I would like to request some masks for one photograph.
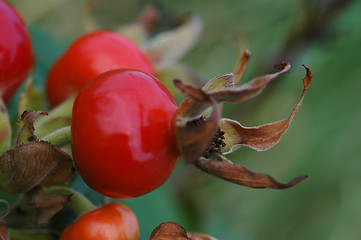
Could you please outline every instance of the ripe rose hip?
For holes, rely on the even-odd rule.
[[[78,240],[82,239],[91,240],[138,240],[139,236],[139,225],[136,217],[132,210],[123,204],[117,203],[111,203],[89,212],[83,215],[75,222],[67,227],[60,236],[60,240]]]
[[[153,69],[151,64],[143,52],[129,39],[115,32],[102,30],[84,35],[75,41],[61,57],[54,64],[49,73],[46,84],[46,92],[50,105],[53,107],[59,104],[72,95],[78,93],[83,86],[91,79],[104,72],[115,69],[124,68],[131,68],[138,69],[153,75]]]
[[[71,128],[72,134],[72,150],[75,163],[81,176],[90,187],[104,195],[115,198],[128,198],[143,195],[161,186],[167,179],[175,167],[178,156],[172,122],[177,106],[169,92],[156,78],[141,71],[128,69],[121,69],[107,72],[98,76],[86,85],[78,95],[74,104]]]
[[[0,0],[0,97],[7,103],[15,93],[25,78],[29,70],[32,63],[32,51],[31,42],[26,24],[22,18],[12,6],[3,0]]]

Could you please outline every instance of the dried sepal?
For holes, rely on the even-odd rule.
[[[274,66],[277,69],[281,69],[281,71],[272,74],[268,74],[263,76],[258,77],[244,84],[237,88],[232,89],[230,88],[210,93],[211,96],[218,102],[238,102],[247,100],[256,96],[260,94],[271,81],[275,79],[281,75],[290,71],[291,67],[288,62],[281,62]]]
[[[164,222],[166,223],[162,223],[153,230],[150,237],[150,240],[216,240],[216,239],[205,234],[197,233],[189,233],[180,225],[174,222]]]
[[[221,113],[221,105],[217,104],[227,101],[243,100],[255,96],[261,92],[268,83],[282,74],[289,71],[290,67],[289,63],[279,63],[276,68],[283,68],[280,72],[259,77],[243,85],[239,88],[234,89],[234,79],[233,74],[222,74],[210,80],[201,90],[184,84],[178,80],[174,80],[174,84],[188,97],[180,106],[176,115],[174,124],[178,143],[178,148],[181,154],[187,163],[192,163],[202,156],[205,150],[207,149],[218,129],[218,124]]]
[[[21,127],[20,131],[19,131],[16,143],[16,145],[18,145],[35,141],[37,138],[34,134],[35,130],[34,125],[34,121],[36,117],[40,114],[43,115],[47,115],[47,112],[39,111],[25,111],[21,114],[21,118],[18,121],[18,123]]]
[[[178,27],[174,29],[160,33],[151,39],[147,42],[146,51],[147,55],[153,64],[157,72],[159,72],[175,63],[197,43],[201,35],[203,27],[202,21],[199,15],[193,14],[189,14],[184,20],[182,24]]]
[[[249,60],[251,56],[251,52],[248,50],[246,50],[242,55],[239,62],[236,66],[234,71],[235,79],[235,85],[239,85],[238,84],[242,78],[246,68]]]
[[[48,142],[42,141],[36,141],[26,144],[22,144],[17,146],[13,149],[6,152],[0,157],[0,186],[1,190],[7,193],[12,194],[24,193],[39,185],[47,186],[55,184],[62,184],[71,178],[75,170],[70,157],[65,153]]]
[[[227,74],[218,76],[214,78],[201,89],[198,89],[184,84],[178,80],[174,81],[175,85],[188,97],[180,106],[176,115],[174,123],[178,146],[181,154],[187,163],[192,163],[205,172],[234,183],[255,188],[276,188],[281,189],[293,186],[307,177],[301,176],[287,183],[282,183],[267,175],[253,172],[242,166],[236,165],[224,157],[221,148],[223,148],[223,152],[229,153],[243,145],[248,146],[257,150],[265,150],[275,145],[286,131],[301,106],[302,102],[312,78],[310,70],[305,66],[306,72],[305,78],[303,79],[304,87],[301,98],[287,119],[277,122],[257,127],[249,128],[244,127],[236,121],[225,119],[219,120],[223,102],[232,102],[243,101],[256,96],[261,93],[268,83],[290,70],[291,66],[288,62],[282,62],[274,66],[278,69],[282,69],[278,72],[258,77],[244,84],[237,88],[232,87],[242,77],[246,65],[250,56],[247,51],[241,60],[238,70],[236,72],[236,81],[233,74]]]
[[[295,185],[306,178],[308,177],[304,175],[296,178],[289,182],[285,183],[279,182],[272,177],[268,175],[251,171],[244,167],[239,165],[234,164],[223,156],[219,155],[218,154],[217,159],[210,159],[202,157],[193,163],[197,167],[201,170],[207,173],[222,179],[236,184],[254,188],[267,188],[282,189],[291,187]]]
[[[191,86],[184,84],[181,80],[174,80],[174,84],[178,89],[182,91],[182,93],[188,97],[183,101],[178,110],[176,116],[176,120],[179,126],[185,126],[187,122],[190,122],[194,120],[198,119],[203,116],[203,115],[208,108],[213,105],[216,105],[216,102],[206,93],[201,89],[195,88]]]
[[[272,147],[277,144],[283,135],[288,129],[291,123],[298,111],[301,105],[308,88],[311,82],[312,77],[311,72],[308,67],[304,66],[306,70],[306,75],[303,80],[304,87],[299,101],[292,111],[288,118],[280,121],[255,127],[245,127],[236,121],[229,119],[221,119],[219,125],[224,134],[226,146],[222,150],[224,154],[227,154],[234,151],[242,146],[247,146],[258,151],[263,151],[268,149]]]
[[[175,81],[175,83],[189,98],[184,101],[178,110],[178,112],[174,120],[175,130],[178,147],[182,156],[187,163],[191,163],[197,160],[204,153],[218,129],[218,124],[221,114],[221,109],[217,103],[203,91],[183,84],[179,81]],[[198,103],[209,103],[212,107],[211,113],[206,118],[202,114],[204,111],[195,107]],[[186,111],[191,109],[195,112]]]
[[[162,71],[157,73],[157,77],[166,87],[172,94],[175,100],[183,100],[184,96],[181,92],[177,91],[177,89],[173,82],[174,79],[182,79],[183,83],[191,85],[196,86],[200,89],[202,87],[204,83],[204,79],[192,68],[189,66],[185,64],[179,63],[177,63],[173,65],[168,67]]]
[[[0,96],[0,155],[4,152],[8,150],[10,146],[11,142],[11,128],[7,110],[6,106]]]
[[[254,97],[261,93],[267,85],[269,83],[281,75],[288,72],[291,68],[290,64],[287,62],[283,62],[276,64],[274,68],[281,69],[279,72],[258,77],[244,84],[237,88],[234,88],[234,76],[232,73],[219,75],[210,80],[202,89],[203,93],[199,93],[201,90],[187,85],[176,79],[174,83],[188,98],[183,102],[177,115],[182,115],[186,118],[192,117],[197,118],[203,115],[208,108],[213,104],[211,101],[207,101],[207,99],[214,99],[217,103],[230,102],[237,102],[246,100]]]
[[[233,74],[231,73],[225,73],[227,74],[222,74],[217,76],[213,78],[203,86],[202,90],[208,93],[218,91],[224,89],[230,88],[234,88],[235,86],[235,79]]]
[[[19,210],[28,215],[35,217],[39,224],[46,223],[50,220],[51,217],[62,209],[69,202],[71,195],[65,195],[57,194],[47,195],[41,187],[36,187],[24,195],[23,199],[21,201],[18,206],[18,210]]]

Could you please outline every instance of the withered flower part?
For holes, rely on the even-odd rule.
[[[279,189],[286,188],[293,186],[306,178],[308,176],[300,176],[287,183],[281,183],[268,175],[254,172],[242,166],[234,164],[224,156],[243,146],[249,147],[258,151],[266,150],[277,144],[290,125],[301,105],[312,78],[311,71],[307,66],[303,65],[306,70],[306,75],[303,80],[304,87],[300,100],[293,109],[289,117],[283,120],[255,127],[245,127],[236,121],[225,118],[221,119],[221,111],[225,102],[237,102],[246,100],[254,97],[261,93],[269,83],[278,77],[290,71],[291,67],[288,62],[281,62],[274,67],[281,70],[278,72],[258,77],[238,87],[235,87],[239,82],[243,74],[251,54],[246,51],[240,61],[235,73],[224,74],[217,76],[209,81],[201,90],[184,84],[178,80],[174,80],[174,84],[188,97],[179,108],[175,118],[175,129],[178,147],[182,156],[187,163],[191,163],[203,171],[225,180],[241,185],[256,188],[275,188]]]
[[[48,115],[48,113],[47,112],[39,111],[31,111],[27,110],[22,113],[20,118],[18,121],[18,123],[21,127],[20,131],[19,131],[16,143],[16,145],[20,145],[20,144],[32,142],[37,140],[37,138],[34,133],[35,132],[34,123],[35,118],[39,115]]]
[[[16,207],[16,211],[19,212],[23,215],[27,215],[28,217],[35,218],[38,224],[47,223],[51,218],[55,214],[61,210],[69,201],[72,195],[54,194],[49,195],[45,193],[41,187],[37,186],[30,191],[23,195],[23,198],[19,202]]]
[[[152,233],[151,232],[150,240],[218,240],[214,238],[205,234],[197,233],[189,233],[180,225],[174,222],[164,222],[166,223],[162,223],[154,229]]]
[[[34,134],[35,130],[33,124],[35,117],[40,114],[46,114],[45,112],[35,111],[25,111],[21,116],[19,122],[22,126],[19,132],[15,148],[7,151],[0,156],[0,189],[5,192],[11,194],[15,194],[24,193],[39,185],[42,186],[50,186],[56,184],[62,184],[71,178],[75,170],[70,156],[50,143],[45,141],[39,141]]]
[[[9,194],[18,194],[23,193],[21,200],[17,203],[16,212],[20,211],[22,216],[25,215],[35,217],[38,223],[45,223],[56,213],[62,209],[69,200],[70,196],[57,194],[48,195],[44,193],[42,187],[63,184],[73,176],[75,169],[72,160],[69,155],[50,143],[42,140],[38,140],[34,133],[35,132],[34,123],[35,118],[40,114],[47,115],[47,112],[37,111],[24,111],[18,123],[21,128],[18,135],[15,147],[7,151],[0,156],[0,190]],[[17,219],[15,215],[11,214],[10,218]]]

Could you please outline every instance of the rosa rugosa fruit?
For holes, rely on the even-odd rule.
[[[17,90],[25,78],[32,64],[32,51],[31,42],[26,24],[22,18],[13,7],[3,0],[0,0],[0,97],[7,103]]]
[[[83,215],[75,222],[67,227],[60,236],[60,240],[77,240],[81,239],[94,240],[99,240],[103,239],[110,240],[138,240],[139,236],[139,225],[136,216],[130,208],[120,203],[112,203],[89,212]]]
[[[115,69],[124,68],[131,68],[140,70],[148,73],[154,75],[153,69],[151,64],[143,52],[139,49],[137,45],[127,38],[115,32],[103,30],[99,30],[85,35],[76,40],[60,58],[55,63],[49,72],[46,84],[46,94],[50,104],[53,107],[64,101],[69,97],[79,92],[82,87],[91,79],[104,72]]]
[[[175,166],[179,155],[176,146],[173,125],[173,116],[178,108],[168,90],[154,77],[138,70],[126,69],[118,69],[101,74],[88,83],[80,92],[75,100],[71,125],[73,158],[81,176],[90,187],[104,195],[115,198],[128,198],[143,195],[161,186],[168,178]]]

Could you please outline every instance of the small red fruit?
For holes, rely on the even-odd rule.
[[[67,227],[60,236],[60,240],[78,240],[82,239],[91,240],[138,240],[139,236],[139,225],[136,216],[130,208],[120,203],[111,203],[95,210],[89,212],[83,215],[75,222]]]
[[[148,73],[154,75],[153,69],[151,64],[143,52],[139,49],[137,45],[127,38],[115,32],[110,31],[100,30],[85,35],[76,40],[60,58],[56,62],[51,69],[48,76],[46,86],[46,92],[50,105],[53,107],[64,101],[69,97],[79,92],[82,87],[91,79],[104,72],[115,69],[124,68],[134,68]]]
[[[26,24],[22,18],[12,6],[3,0],[0,0],[0,97],[7,103],[15,93],[25,78],[29,70],[32,63],[32,51],[31,42]]]
[[[167,179],[175,167],[178,158],[172,121],[175,113],[178,108],[168,90],[154,77],[138,70],[121,69],[107,72],[98,76],[86,85],[78,95],[74,103],[71,127],[72,135],[72,150],[75,163],[81,176],[90,187],[104,195],[115,198],[128,198],[143,195],[161,186]]]

